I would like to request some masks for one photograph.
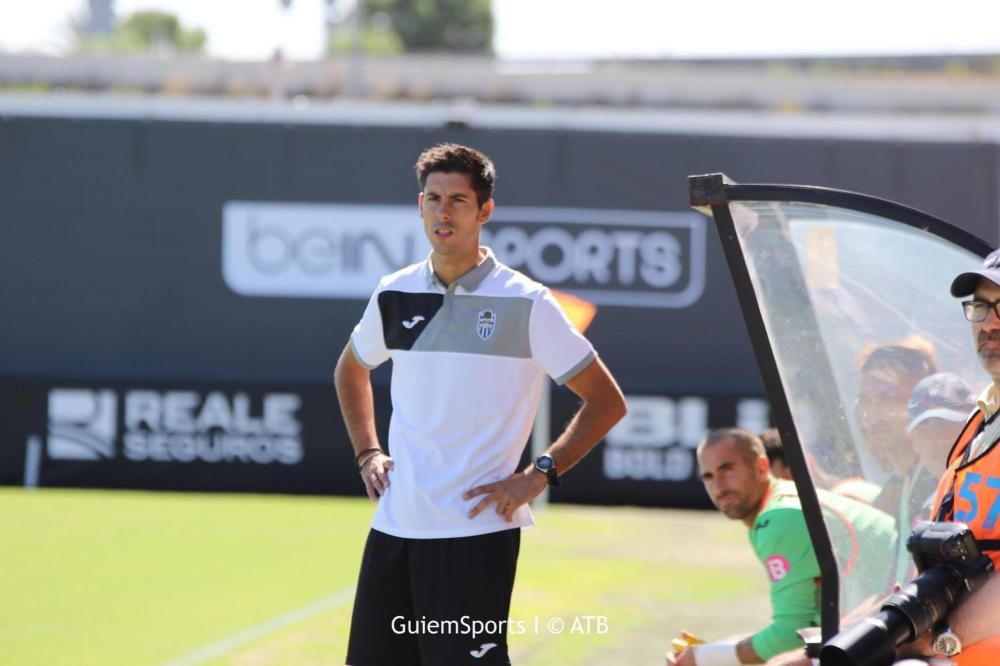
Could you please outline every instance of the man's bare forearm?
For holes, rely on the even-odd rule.
[[[966,646],[989,637],[1000,634],[1000,574],[994,573],[984,586],[964,599],[960,605],[948,616],[949,625]]]
[[[582,372],[567,384],[571,388],[584,402],[564,430],[548,450],[557,463],[557,471],[561,474],[573,467],[596,445],[625,414],[627,410],[625,400],[619,388],[610,374],[598,358]]]
[[[551,446],[549,450],[554,459],[558,461],[558,470],[561,474],[576,465],[610,430],[624,415],[624,409],[611,411],[606,407],[587,402],[580,407],[563,432]]]
[[[369,371],[356,360],[349,344],[344,350],[337,364],[334,374],[334,381],[341,412],[356,456],[365,450],[380,447],[376,428],[374,412],[374,400]]]
[[[556,464],[556,472],[561,475],[581,460],[626,412],[625,402],[620,390],[608,370],[596,359],[568,383],[568,387],[583,400],[583,404],[564,431],[548,449]],[[495,504],[500,515],[510,522],[516,509],[533,499],[545,489],[546,477],[531,464],[526,469],[498,482],[488,483],[471,489],[464,494],[465,500],[486,495],[469,511],[469,517],[473,518],[489,506]]]

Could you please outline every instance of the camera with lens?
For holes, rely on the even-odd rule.
[[[881,666],[893,663],[897,647],[919,637],[945,618],[950,610],[963,595],[982,587],[994,569],[992,559],[982,554],[974,536],[965,523],[921,522],[914,528],[906,544],[920,574],[887,600],[875,616],[863,619],[837,634],[820,649],[820,663],[824,666]]]

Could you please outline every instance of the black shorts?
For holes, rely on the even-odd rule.
[[[475,536],[435,539],[412,539],[396,537],[371,529],[363,555],[353,611],[347,657],[349,666],[506,666],[510,664],[506,640],[510,605],[520,541],[520,528]]]

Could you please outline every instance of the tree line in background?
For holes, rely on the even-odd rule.
[[[356,47],[367,53],[436,52],[492,54],[493,22],[490,0],[366,0],[357,4],[352,11],[360,12],[360,16],[348,16],[338,25],[332,26],[328,48],[330,52],[344,52]]]
[[[341,0],[326,0],[327,10],[328,53],[343,53],[357,50],[372,54],[435,52],[482,54],[492,54],[493,22],[490,0],[362,0],[341,12]],[[93,34],[82,21],[72,25],[75,51],[100,51],[130,53],[154,52],[203,53],[209,36],[203,29],[184,26],[175,14],[156,10],[143,10],[124,16],[107,34]],[[282,8],[289,10],[294,0],[277,0]]]
[[[198,28],[185,28],[175,15],[157,10],[145,10],[130,14],[117,24],[109,34],[93,34],[85,30],[83,24],[73,24],[76,51],[104,51],[128,53],[152,52],[202,53],[208,38],[206,32]]]

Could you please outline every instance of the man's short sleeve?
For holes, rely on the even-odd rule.
[[[379,303],[380,286],[372,295],[361,319],[352,332],[350,339],[352,350],[358,362],[370,370],[380,365],[389,358],[390,354],[386,346]]]
[[[534,301],[530,318],[529,332],[532,357],[557,384],[563,384],[574,377],[597,357],[591,344],[568,319],[548,288]]]

